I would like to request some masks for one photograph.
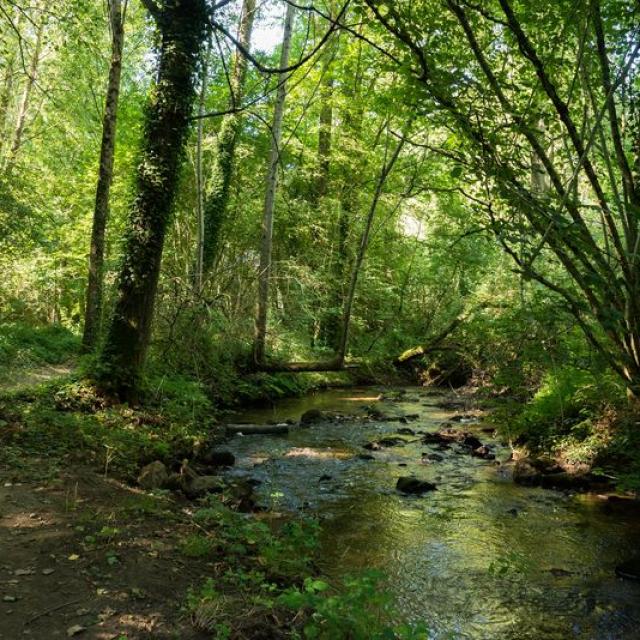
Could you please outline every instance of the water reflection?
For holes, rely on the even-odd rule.
[[[230,445],[242,462],[233,473],[248,473],[262,480],[261,493],[270,506],[311,512],[323,521],[322,570],[334,578],[371,567],[382,570],[405,618],[426,622],[435,638],[537,640],[576,638],[629,640],[640,637],[640,585],[615,578],[614,565],[635,552],[640,536],[640,522],[636,516],[607,515],[597,501],[571,498],[563,494],[541,489],[525,489],[500,479],[493,464],[454,451],[444,452],[444,460],[427,465],[420,462],[422,452],[431,450],[417,440],[375,454],[376,461],[359,460],[362,443],[394,432],[398,424],[361,422],[322,425],[293,431],[287,438],[264,436],[235,438]],[[254,410],[239,417],[248,423],[295,418],[310,408],[362,413],[361,405],[370,404],[376,395],[365,389],[358,393],[333,390],[307,398],[289,399],[267,410]],[[421,418],[410,426],[417,430],[434,430],[449,414],[433,406],[436,400],[413,389],[409,401],[378,404],[387,413],[419,413]],[[412,475],[438,484],[438,490],[420,498],[402,497],[393,489],[399,475]],[[497,447],[498,460],[508,453]]]

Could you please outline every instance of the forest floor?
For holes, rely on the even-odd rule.
[[[9,378],[0,381],[0,393],[13,392],[67,376],[74,370],[76,363],[71,360],[62,364],[47,364],[37,367],[16,369],[12,370]]]
[[[41,639],[75,637],[99,640],[192,639],[209,637],[195,631],[184,608],[189,587],[203,582],[212,569],[202,558],[190,559],[179,552],[178,545],[194,528],[188,516],[175,501],[146,494],[99,475],[89,468],[77,467],[65,470],[46,482],[0,470],[0,638],[10,640],[25,637]]]
[[[150,495],[105,476],[82,464],[58,465],[25,452],[20,469],[0,469],[0,640],[28,637],[39,640],[73,637],[100,640],[193,639],[209,637],[195,631],[184,608],[189,588],[202,582],[210,573],[211,567],[201,559],[188,558],[178,550],[179,543],[195,529],[183,507],[172,499]],[[15,370],[0,386],[2,393],[14,392],[67,376],[74,369],[71,363]]]

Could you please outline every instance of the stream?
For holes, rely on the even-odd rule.
[[[296,419],[311,408],[364,416],[371,406],[389,415],[419,414],[409,425],[386,421],[321,422],[304,428],[293,428],[288,435],[235,436],[224,446],[235,454],[238,464],[228,473],[260,480],[257,492],[264,505],[274,510],[304,512],[321,521],[320,569],[333,580],[374,567],[385,575],[385,586],[395,595],[397,608],[404,619],[427,624],[433,639],[562,640],[566,639],[623,640],[640,638],[640,583],[616,578],[614,567],[637,552],[640,535],[640,518],[637,513],[614,512],[598,497],[516,486],[494,461],[477,459],[455,447],[444,451],[420,442],[419,435],[405,437],[408,443],[372,452],[363,449],[363,444],[408,427],[418,432],[437,430],[456,413],[437,408],[443,397],[427,389],[413,388],[402,390],[399,400],[378,402],[379,388],[326,390],[305,397],[281,400],[272,407],[247,410],[232,416],[231,422],[260,424]],[[394,489],[399,476],[412,476],[435,483],[438,489],[421,496],[405,496]],[[465,420],[461,427],[491,446],[498,461],[508,458],[510,451],[483,431],[480,423]],[[444,459],[423,464],[421,453],[438,453]],[[357,457],[371,452],[373,461]]]

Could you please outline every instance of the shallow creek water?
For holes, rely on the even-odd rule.
[[[477,459],[451,448],[440,462],[421,464],[421,453],[437,450],[411,437],[412,442],[373,453],[375,460],[357,459],[364,443],[407,426],[417,431],[435,431],[454,414],[435,407],[440,397],[424,389],[408,389],[403,401],[377,403],[378,389],[327,390],[307,397],[284,400],[269,408],[245,411],[230,418],[230,422],[262,423],[298,418],[310,408],[365,415],[364,406],[375,406],[388,415],[420,414],[420,418],[407,425],[389,422],[364,422],[324,423],[292,429],[288,436],[234,436],[228,446],[239,460],[232,474],[245,475],[262,481],[257,491],[266,505],[278,511],[302,511],[319,518],[322,524],[321,570],[334,579],[373,567],[382,572],[404,619],[426,622],[433,639],[563,640],[567,638],[602,640],[628,640],[640,638],[640,584],[616,578],[613,567],[638,552],[640,517],[622,511],[613,513],[595,496],[569,496],[561,492],[516,486],[493,462]],[[438,490],[420,497],[404,496],[395,491],[396,479],[404,474],[437,483]],[[499,460],[508,457],[510,451],[481,431],[479,424],[467,423],[461,426],[492,446]]]

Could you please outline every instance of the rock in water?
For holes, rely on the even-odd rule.
[[[387,436],[379,440],[370,442],[363,445],[365,449],[376,451],[378,451],[384,448],[405,445],[406,441],[402,438],[390,436]]]
[[[165,465],[159,461],[155,461],[142,468],[137,480],[139,485],[145,489],[150,490],[160,488],[164,486],[168,479],[168,474]]]
[[[622,563],[615,568],[616,575],[620,577],[625,579],[636,580],[640,580],[640,557],[636,557]]]
[[[402,493],[419,495],[427,492],[436,490],[437,488],[435,484],[415,478],[405,476],[397,479],[396,489]]]
[[[321,422],[327,419],[325,413],[318,409],[310,409],[303,414],[300,419],[300,424],[304,425],[308,425],[316,423]]]
[[[474,450],[481,448],[483,446],[481,441],[475,436],[468,434],[470,435],[465,435],[463,441],[462,439],[462,444]]]
[[[432,462],[439,462],[443,460],[444,456],[441,455],[436,453],[422,453],[422,458],[421,458],[423,462],[427,461]]]
[[[495,456],[488,446],[484,445],[479,447],[472,450],[472,456],[481,458],[487,460],[494,460]]]

